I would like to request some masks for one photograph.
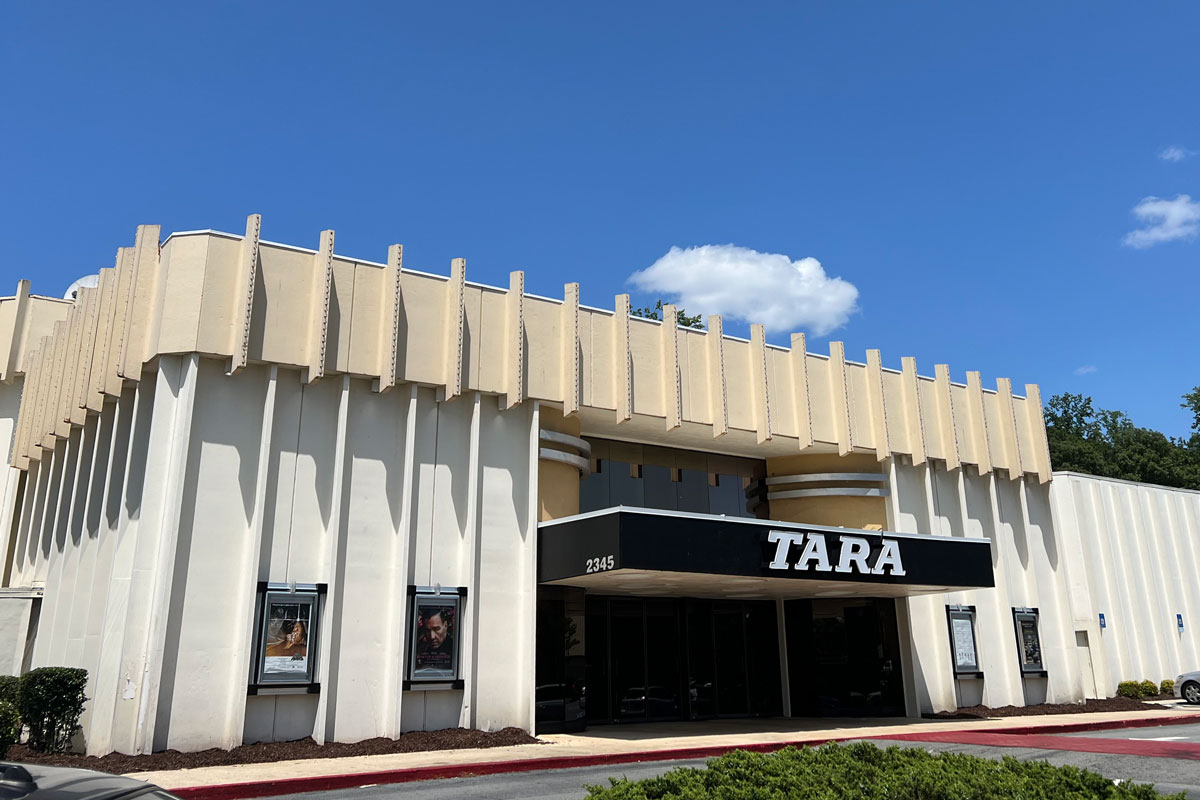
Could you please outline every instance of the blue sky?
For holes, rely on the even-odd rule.
[[[1182,436],[1190,425],[1178,395],[1200,383],[1196,229],[1200,188],[1200,98],[1195,57],[1200,5],[1189,3],[877,3],[683,4],[519,4],[4,4],[0,9],[1,288],[29,276],[37,293],[60,295],[73,278],[111,264],[116,247],[131,243],[137,223],[242,232],[247,213],[262,213],[264,238],[315,248],[321,228],[336,229],[338,253],[382,261],[391,242],[405,243],[405,266],[447,273],[451,257],[466,257],[469,279],[506,286],[510,269],[525,269],[527,291],[553,296],[577,279],[586,304],[611,307],[615,293],[633,290],[635,303],[679,293],[727,314],[726,331],[746,335],[735,314],[762,310],[777,342],[793,327],[809,331],[812,352],[838,338],[857,361],[876,346],[889,366],[912,354],[924,375],[944,361],[959,380],[968,369],[1042,386],[1044,396],[1071,390],[1130,413],[1136,423]],[[653,280],[627,281],[657,262]]]

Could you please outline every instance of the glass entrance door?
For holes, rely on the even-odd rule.
[[[776,715],[781,713],[779,658],[774,602],[766,601],[721,601],[588,596],[587,605],[588,722],[621,722],[712,718],[718,716]]]
[[[894,601],[874,598],[840,598],[836,599],[790,600],[785,603],[792,712],[794,716],[895,716],[905,714]]]

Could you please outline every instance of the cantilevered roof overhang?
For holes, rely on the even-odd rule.
[[[597,593],[709,597],[824,597],[847,596],[899,597],[995,586],[989,540],[824,527],[782,522],[618,506],[539,524],[538,582],[581,587]]]

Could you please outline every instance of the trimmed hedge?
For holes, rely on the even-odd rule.
[[[880,749],[873,744],[862,742],[843,746],[834,744],[800,750],[790,747],[771,754],[737,751],[709,761],[707,769],[677,768],[659,777],[638,781],[612,779],[610,787],[588,786],[588,797],[595,800],[879,800],[902,798],[929,800],[1001,800],[1008,797],[1024,800],[1161,800],[1151,785],[1118,783],[1086,770],[1068,766],[1057,767],[1038,761],[1023,762],[1011,757],[997,760],[952,753],[932,754],[918,747]],[[1184,793],[1169,796],[1183,800]]]
[[[38,752],[59,753],[68,751],[73,737],[79,727],[78,723],[85,701],[84,691],[87,683],[87,669],[60,667],[43,667],[29,671],[20,678],[18,711],[21,719],[29,730],[28,745]]]
[[[0,675],[0,701],[6,701],[16,706],[19,702],[19,695],[20,677],[9,675]]]
[[[6,758],[9,747],[19,742],[22,730],[19,713],[15,705],[5,700],[0,700],[0,759]]]
[[[1148,680],[1142,681],[1123,681],[1118,684],[1117,691],[1118,696],[1140,699],[1147,697],[1155,697],[1161,694],[1169,694],[1173,692],[1174,684],[1173,680],[1164,680],[1160,685]]]

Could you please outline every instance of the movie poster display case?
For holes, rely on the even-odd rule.
[[[467,587],[417,586],[409,585],[408,590],[408,607],[406,631],[406,678],[403,685],[404,690],[431,689],[463,689],[460,666],[462,621],[466,607]]]
[[[256,600],[254,649],[248,688],[248,694],[317,693],[320,689],[317,670],[321,612],[326,590],[325,584],[265,583],[259,583]]]

